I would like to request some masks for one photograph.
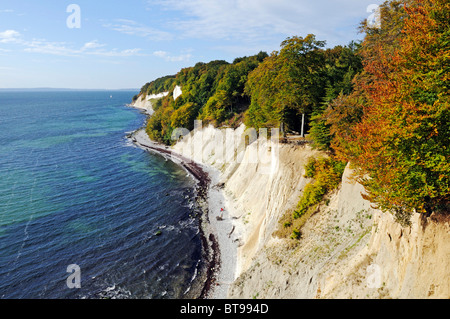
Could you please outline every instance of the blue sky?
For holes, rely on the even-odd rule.
[[[143,84],[164,75],[175,74],[182,68],[192,66],[196,63],[220,59],[232,62],[234,58],[256,54],[261,50],[269,53],[278,49],[281,42],[289,36],[305,36],[310,33],[316,34],[318,40],[326,40],[329,47],[348,44],[351,40],[360,39],[362,35],[358,34],[357,27],[360,21],[369,17],[368,7],[372,4],[382,4],[380,0],[158,0],[97,1],[73,0],[68,1],[54,0],[1,0],[0,5],[0,88],[34,88],[38,87],[104,89],[140,88]],[[70,4],[78,5],[79,11],[66,11]]]

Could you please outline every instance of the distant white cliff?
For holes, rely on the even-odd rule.
[[[145,97],[140,95],[130,106],[135,108],[143,110],[146,113],[151,116],[154,112],[152,104],[150,100],[143,98]]]
[[[147,96],[139,95],[139,96],[130,106],[140,109],[144,110],[147,114],[151,116],[154,112],[152,102],[152,100],[156,100],[160,99],[169,95],[169,92],[161,92],[161,93],[149,95]],[[183,95],[182,94],[182,91],[180,86],[177,85],[174,89],[173,93],[173,97],[175,101],[179,96]]]
[[[147,100],[155,99],[159,99],[164,97],[168,95],[170,93],[168,92],[161,92],[163,93],[154,94],[147,96]]]

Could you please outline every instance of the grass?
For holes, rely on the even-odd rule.
[[[350,246],[345,248],[344,252],[343,250],[342,252],[338,258],[339,259],[341,259],[347,257],[348,253],[362,240],[365,236],[371,232],[372,228],[372,226],[366,228],[366,230],[360,234],[359,238]]]

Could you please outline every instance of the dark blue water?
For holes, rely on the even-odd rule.
[[[194,217],[196,208],[193,204],[194,183],[181,168],[157,155],[151,155],[129,143],[125,134],[144,125],[145,115],[125,106],[136,92],[116,91],[67,92],[0,92],[0,298],[181,298],[189,288],[201,255],[201,244],[198,232],[198,219]],[[77,264],[81,271],[81,288],[70,289],[65,282],[69,276],[67,266]]]

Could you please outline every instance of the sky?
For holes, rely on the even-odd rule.
[[[316,35],[317,40],[326,41],[328,47],[348,44],[351,40],[361,40],[363,35],[358,33],[358,26],[361,21],[370,17],[373,6],[384,2],[379,0],[152,0],[111,0],[107,1],[77,0],[0,0],[0,88],[43,88],[106,89],[138,89],[144,84],[162,76],[175,74],[183,68],[193,66],[198,62],[208,62],[214,60],[224,60],[231,62],[238,57],[254,55],[261,51],[269,53],[279,49],[282,41],[294,35],[304,37],[311,33]]]

